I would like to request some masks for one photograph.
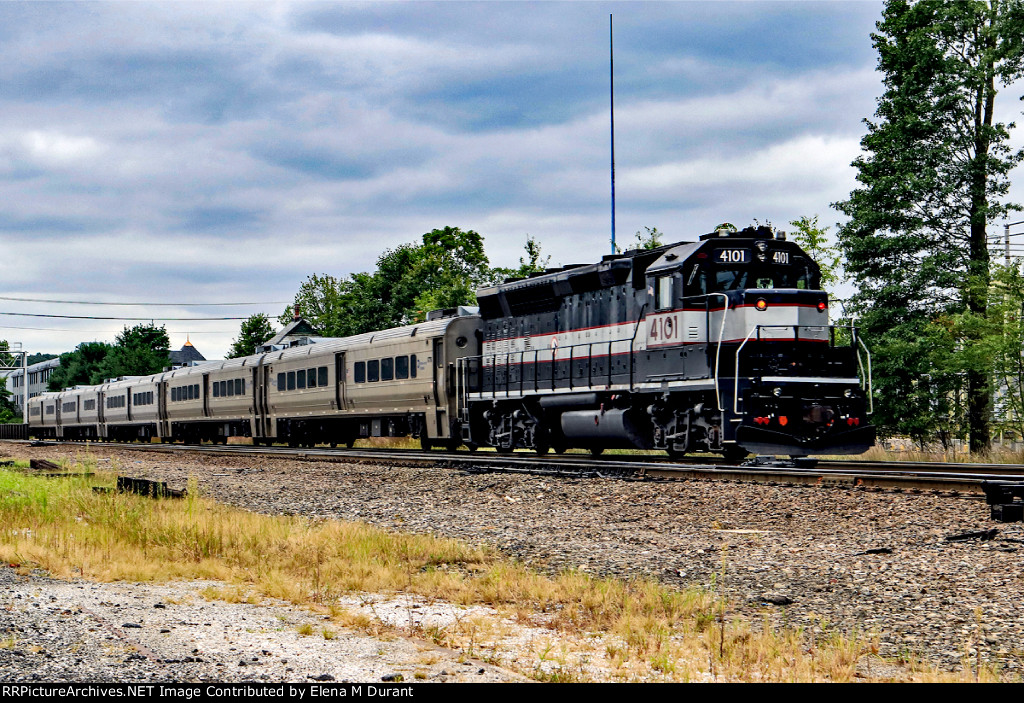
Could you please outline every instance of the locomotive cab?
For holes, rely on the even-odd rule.
[[[679,442],[679,408],[670,401],[660,414],[669,421],[655,419],[656,435],[660,423],[670,453],[692,450],[692,443],[737,457],[749,452],[800,456],[812,453],[861,453],[874,443],[874,428],[867,423],[869,371],[860,352],[867,353],[853,328],[834,327],[829,323],[827,294],[820,290],[820,267],[795,244],[763,227],[702,236],[699,244],[667,252],[647,270],[653,312],[648,319],[647,347],[662,350],[662,360],[648,353],[651,376],[668,378],[680,361],[666,351],[679,347],[690,378],[703,367],[715,384],[710,414],[706,400],[702,405],[703,438],[688,430],[684,442]],[[704,355],[695,359],[688,346],[704,350]],[[694,422],[693,411],[685,411],[687,422]]]

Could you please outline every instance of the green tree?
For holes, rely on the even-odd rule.
[[[817,214],[812,217],[803,216],[789,223],[796,229],[792,233],[793,239],[809,256],[817,262],[820,268],[823,289],[828,290],[842,281],[841,267],[841,259],[838,247],[829,245],[827,237],[828,226],[823,227],[819,225],[819,218]]]
[[[93,374],[91,383],[100,383],[106,379],[124,376],[147,375],[157,373],[170,366],[169,339],[165,327],[148,324],[140,324],[130,328],[126,326],[117,336],[113,347],[100,364],[97,372]]]
[[[75,350],[60,355],[60,365],[54,369],[48,382],[48,390],[57,391],[72,387],[80,384],[84,385],[101,382],[103,378],[100,369],[104,361],[113,348],[112,345],[102,342],[83,342],[77,346]]]
[[[496,276],[484,252],[483,239],[476,231],[445,227],[424,234],[419,244],[405,244],[386,251],[378,258],[376,272],[352,274],[347,280],[314,273],[301,285],[294,302],[278,320],[283,324],[291,322],[293,307],[298,306],[302,316],[327,336],[347,336],[424,320],[427,312],[433,309],[475,304],[475,289],[493,281]]]
[[[429,310],[476,304],[475,290],[492,281],[488,258],[485,253],[482,236],[478,232],[448,226],[425,234],[414,266],[407,277],[408,281],[414,283],[422,292],[416,296],[413,310],[404,310],[405,323],[423,319]]]
[[[637,244],[635,248],[642,250],[650,250],[658,248],[664,245],[663,239],[664,234],[655,227],[645,227],[643,231],[638,230],[636,233],[636,240]]]
[[[873,37],[885,88],[861,145],[864,153],[854,162],[860,187],[836,207],[851,218],[838,232],[848,272],[860,287],[852,303],[864,333],[874,346],[877,396],[877,422],[897,431],[922,431],[906,418],[921,418],[950,403],[948,397],[962,384],[966,398],[966,428],[953,428],[959,435],[968,430],[972,451],[988,446],[990,439],[990,360],[961,353],[961,347],[978,342],[979,326],[954,317],[968,312],[975,318],[987,317],[990,276],[986,231],[988,223],[1017,207],[1004,201],[1009,184],[1008,173],[1023,157],[1009,148],[1009,125],[994,121],[996,94],[1020,76],[1024,57],[1024,13],[1020,1],[962,2],[888,0]],[[972,364],[959,370],[947,365],[948,360]]]
[[[274,336],[276,330],[271,326],[268,316],[262,313],[258,313],[249,317],[241,323],[239,335],[230,348],[227,358],[237,358],[251,355],[256,353],[256,349]]]
[[[36,353],[28,355],[27,364],[30,366],[34,364],[39,363],[53,359],[58,358],[58,355],[45,353]]]
[[[541,244],[533,237],[528,234],[524,246],[525,255],[519,258],[519,266],[515,268],[505,268],[499,267],[491,270],[490,283],[495,283],[512,278],[520,279],[528,277],[533,274],[545,271],[550,266],[550,256],[543,256]]]

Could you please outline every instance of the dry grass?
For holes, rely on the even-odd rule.
[[[938,450],[922,451],[893,451],[877,445],[862,455],[851,457],[835,457],[841,459],[848,459],[890,462],[894,461],[921,462],[1004,464],[1024,464],[1024,450],[993,449],[987,452],[971,453],[964,451],[942,451]]]
[[[88,478],[45,479],[0,470],[0,559],[9,563],[42,568],[58,576],[113,581],[217,580],[228,585],[204,589],[201,597],[254,604],[270,596],[325,612],[336,625],[356,627],[380,636],[388,631],[378,620],[337,606],[339,595],[357,593],[404,593],[467,606],[487,604],[510,616],[508,620],[466,617],[449,626],[433,626],[420,633],[428,639],[501,663],[511,663],[500,643],[508,628],[528,626],[552,633],[549,645],[537,645],[532,661],[516,660],[514,665],[544,681],[588,681],[600,670],[619,680],[850,681],[859,657],[878,651],[871,637],[831,635],[816,643],[797,630],[777,631],[730,618],[728,603],[709,589],[671,590],[651,581],[600,579],[577,571],[546,578],[485,549],[431,536],[389,533],[364,524],[265,516],[230,508],[201,497],[194,481],[185,500],[154,500],[113,492],[94,492]],[[334,638],[335,630],[302,625],[300,635]],[[926,670],[914,678],[942,676]],[[978,678],[992,679],[992,672],[982,671]]]

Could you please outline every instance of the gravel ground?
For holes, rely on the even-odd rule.
[[[338,629],[309,612],[282,604],[253,605],[204,599],[199,593],[206,584],[104,584],[58,581],[37,573],[24,575],[11,568],[0,568],[0,636],[8,641],[0,643],[0,679],[4,682],[152,682],[156,681],[277,682],[516,682],[523,677],[425,642],[404,638],[381,639]],[[310,624],[313,635],[299,635],[300,626]],[[330,640],[321,635],[325,626],[335,635]]]
[[[814,633],[833,631],[877,633],[884,657],[912,655],[946,669],[959,669],[965,661],[996,663],[1009,678],[1019,679],[1024,661],[1024,638],[1015,615],[1023,585],[1022,552],[1024,525],[993,523],[984,500],[827,487],[803,488],[705,481],[646,482],[464,473],[454,470],[253,458],[206,457],[195,454],[146,454],[92,449],[93,457],[112,457],[120,473],[183,485],[194,475],[206,496],[268,514],[299,514],[363,521],[391,529],[430,533],[490,544],[541,569],[581,568],[593,574],[622,576],[651,575],[675,586],[719,584],[728,595],[732,614],[803,627]],[[82,449],[38,448],[0,444],[0,454],[25,458],[74,458]],[[995,540],[946,541],[946,536],[996,528]],[[12,656],[0,649],[0,676],[4,676]],[[223,681],[228,664],[207,674]],[[65,608],[61,600],[40,607]],[[285,676],[283,669],[268,669],[272,676]]]

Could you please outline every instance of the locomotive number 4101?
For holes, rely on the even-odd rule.
[[[679,340],[680,328],[678,314],[668,314],[650,318],[649,333],[649,341],[652,343],[665,343]]]

